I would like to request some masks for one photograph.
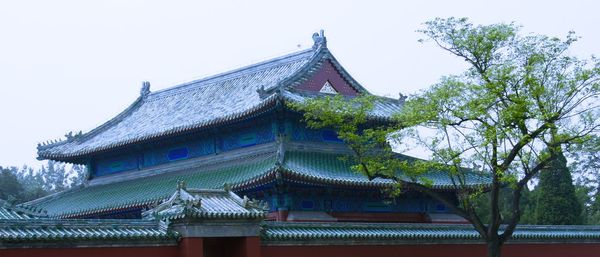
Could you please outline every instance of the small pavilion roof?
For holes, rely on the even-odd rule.
[[[260,220],[264,219],[266,210],[268,212],[268,205],[264,202],[257,200],[252,200],[245,197],[241,198],[237,195],[229,190],[215,189],[189,189],[185,187],[185,182],[181,181],[173,195],[158,205],[143,213],[144,219],[155,220],[160,220],[197,219],[249,219]]]

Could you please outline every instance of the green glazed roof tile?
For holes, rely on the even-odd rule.
[[[23,222],[12,220],[0,221],[0,243],[12,241],[39,241],[62,240],[104,240],[125,239],[129,240],[152,239],[175,239],[178,235],[158,226],[156,222],[131,221],[115,220],[62,220],[36,219]]]
[[[65,218],[88,216],[120,209],[138,208],[158,203],[172,195],[175,185],[180,181],[185,181],[190,188],[216,189],[223,188],[224,184],[228,184],[236,189],[245,188],[266,183],[275,179],[274,171],[278,168],[276,152],[266,152],[229,161],[219,164],[212,162],[199,164],[193,168],[157,175],[138,178],[130,180],[78,188],[23,204],[22,207],[45,210],[50,217]],[[351,162],[342,159],[349,156],[337,153],[327,153],[311,151],[289,151],[284,154],[285,159],[281,165],[284,179],[305,183],[310,183],[349,186],[384,187],[393,185],[393,181],[385,179],[368,180],[366,176],[351,171]],[[433,182],[433,187],[437,189],[452,189],[452,182],[444,172],[430,172],[426,177]],[[467,183],[474,186],[487,184],[487,179],[473,173],[467,175]]]
[[[327,244],[327,240],[359,239],[368,240],[374,240],[381,243],[386,243],[381,240],[393,240],[400,244],[404,241],[409,242],[413,240],[435,240],[429,242],[434,243],[438,240],[455,240],[460,241],[481,240],[479,235],[470,224],[430,224],[354,223],[324,222],[315,223],[305,222],[263,222],[263,229],[260,236],[264,242],[293,243],[298,240],[311,241],[316,244]],[[514,242],[527,241],[538,241],[542,242],[555,241],[591,241],[600,242],[600,226],[553,226],[519,225],[510,241]]]
[[[176,239],[178,234],[168,231],[161,223],[154,221],[126,220],[85,220],[81,219],[75,220],[61,220],[27,214],[19,213],[19,207],[9,206],[0,206],[0,249],[5,244],[12,242],[18,244],[24,241],[31,242],[36,242],[58,240],[62,241],[67,240],[112,240],[116,239],[139,240],[157,239],[156,240]]]
[[[369,180],[365,175],[357,173],[351,170],[352,163],[348,155],[333,153],[329,153],[302,151],[290,151],[286,152],[284,166],[288,174],[296,180],[308,180],[317,183],[334,184],[338,184],[350,186],[388,186],[394,184],[393,180],[377,178],[373,180]],[[453,188],[453,183],[447,173],[439,171],[434,171],[425,175],[425,178],[431,181],[434,188],[441,189]],[[470,172],[466,175],[467,185],[475,186],[488,184],[490,180],[481,175]],[[400,158],[409,158],[402,155],[399,155]],[[402,176],[401,170],[398,175]]]
[[[268,206],[265,202],[249,199],[246,197],[242,198],[230,191],[214,189],[187,189],[182,182],[173,195],[168,199],[151,209],[143,213],[144,219],[151,220],[175,220],[185,218],[218,219],[249,219],[262,220],[265,216]]]
[[[156,203],[170,196],[173,192],[178,181],[185,181],[189,187],[212,189],[222,188],[225,183],[234,186],[240,186],[261,178],[274,168],[275,160],[273,154],[249,157],[232,163],[225,167],[217,168],[205,168],[201,167],[171,174],[169,173],[109,184],[84,187],[39,200],[24,204],[24,207],[34,207],[46,210],[49,216],[53,217],[64,218],[93,214],[116,209],[123,209],[144,206],[152,203]]]
[[[20,213],[11,209],[7,208],[3,206],[0,206],[0,220],[13,219],[29,219],[33,218],[28,215],[23,213]]]

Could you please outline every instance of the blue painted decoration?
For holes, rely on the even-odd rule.
[[[187,147],[183,147],[181,148],[177,148],[169,151],[167,156],[170,161],[184,159],[188,158],[189,154],[188,148]]]
[[[220,141],[220,149],[223,151],[228,151],[240,148],[272,142],[275,140],[275,135],[272,123],[270,122],[264,122],[251,127],[247,127],[243,129],[239,129],[238,131],[234,131],[223,135]]]
[[[96,166],[94,176],[102,176],[122,172],[137,169],[137,163],[138,163],[136,155],[123,155],[125,156],[110,157],[105,159],[101,159],[96,162]]]
[[[330,129],[312,129],[308,128],[303,124],[299,122],[294,122],[296,123],[292,123],[291,139],[295,141],[300,141],[323,142],[328,142],[343,143],[342,139],[339,139],[337,134],[334,130]]]
[[[304,210],[313,210],[315,206],[315,205],[314,201],[310,200],[303,200],[305,201],[301,201],[301,209]]]
[[[338,139],[338,135],[335,131],[331,130],[325,129],[321,131],[321,133],[323,141],[330,142],[342,142],[344,141],[339,138]]]
[[[167,146],[156,149],[145,151],[143,155],[144,157],[144,167],[150,167],[170,162],[203,156],[215,153],[214,144],[214,138],[203,138],[205,139],[196,140],[183,144]]]

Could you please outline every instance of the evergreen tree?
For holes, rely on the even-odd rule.
[[[522,215],[519,221],[520,224],[535,224],[536,212],[536,205],[537,193],[534,189],[530,191],[527,187],[522,191],[521,202]],[[506,207],[504,212],[507,212],[508,208]],[[508,214],[504,215],[508,217]]]
[[[537,197],[536,199],[535,195],[536,191],[531,191],[527,188],[525,188],[522,193],[520,204],[522,212],[523,213],[519,222],[519,224],[535,224],[535,209]],[[477,196],[475,200],[478,207],[477,211],[480,216],[481,220],[485,223],[490,223],[490,196],[489,192]],[[509,187],[505,187],[501,189],[502,193],[502,198],[500,199],[501,213],[502,217],[506,217],[510,216],[509,210],[511,205],[513,201],[513,189]]]
[[[67,165],[53,161],[49,161],[46,165],[42,165],[40,169],[36,170],[25,165],[20,169],[13,166],[6,168],[0,167],[0,199],[15,203],[20,203],[32,200],[82,184],[85,179],[86,170],[84,166],[80,165]]]
[[[540,172],[540,178],[537,190],[538,198],[535,214],[536,218],[535,220],[537,224],[570,225],[583,223],[581,215],[582,207],[580,202],[576,194],[571,175],[567,166],[567,161],[561,150],[557,150],[550,153],[555,155],[553,160]]]
[[[581,217],[582,224],[592,224],[591,213],[593,202],[591,193],[594,191],[594,187],[588,184],[582,183],[579,178],[575,183],[575,193],[581,206],[582,206]]]
[[[595,225],[600,225],[600,183],[599,183],[593,198],[593,202],[590,205],[589,209],[588,224]]]
[[[5,169],[0,166],[0,199],[6,200],[10,202],[18,202],[25,193],[23,186],[19,182],[17,176],[9,169]]]

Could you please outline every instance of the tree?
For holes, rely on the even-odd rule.
[[[535,213],[537,194],[538,190],[531,191],[527,188],[524,188],[521,194],[521,198],[520,203],[523,214],[520,220],[520,224],[536,224]],[[477,205],[477,214],[484,224],[490,224],[490,194],[485,193],[473,197],[475,200],[474,205]],[[513,200],[513,189],[509,187],[505,187],[501,189],[501,199],[499,199],[500,208],[502,217],[508,217],[510,214],[509,210]]]
[[[590,182],[598,182],[598,176],[597,171],[600,170],[600,136],[595,134],[590,136],[589,140],[587,140],[581,144],[571,145],[567,148],[571,154],[569,157],[574,161],[572,167],[574,171],[578,176],[582,183],[586,184],[590,184]]]
[[[76,165],[68,166],[63,163],[48,161],[47,165],[42,165],[40,169],[36,170],[25,165],[20,170],[16,167],[2,168],[0,165],[0,199],[15,203],[21,203],[35,199],[76,186],[81,185],[85,179],[85,167],[81,165]]]
[[[594,190],[594,187],[588,184],[582,184],[579,180],[575,184],[575,193],[577,197],[579,203],[582,208],[581,215],[581,220],[583,224],[593,225],[598,224],[594,220],[592,216],[592,206],[594,202],[591,195]]]
[[[409,98],[394,119],[379,123],[369,118],[369,114],[378,98],[363,96],[348,100],[340,96],[311,99],[291,106],[304,113],[304,119],[311,128],[329,127],[334,129],[353,151],[356,164],[353,168],[371,179],[380,178],[394,179],[401,186],[422,192],[441,202],[471,223],[487,245],[488,256],[500,256],[502,246],[512,235],[523,213],[520,202],[528,183],[555,157],[543,149],[554,149],[563,145],[581,143],[599,128],[597,119],[600,72],[600,63],[597,59],[581,60],[565,53],[577,39],[572,32],[564,40],[538,35],[520,35],[518,27],[513,24],[473,25],[465,18],[437,19],[425,23],[421,33],[440,48],[466,62],[469,68],[462,74],[443,77],[440,82],[420,93]],[[431,170],[443,170],[453,182],[457,199],[449,199],[430,188],[431,183],[422,176]],[[407,142],[414,142],[416,146],[426,148],[432,156],[430,161],[409,161],[396,159],[391,144],[406,147]],[[476,187],[471,184],[465,167],[476,167],[488,180],[487,184]],[[478,211],[477,199],[485,194],[489,197],[488,223],[484,222]],[[501,202],[503,198],[512,200],[503,211]],[[507,191],[511,198],[503,196]]]
[[[571,174],[567,166],[567,160],[560,150],[553,153],[550,153],[556,155],[540,173],[539,182],[536,188],[538,191],[538,199],[536,207],[536,224],[557,225],[566,225],[583,224],[582,215],[582,206],[576,193]]]
[[[15,202],[19,200],[25,193],[23,186],[19,182],[17,176],[9,169],[5,169],[0,166],[0,199],[6,200],[10,202]]]
[[[590,136],[590,139],[580,144],[572,145],[568,146],[569,160],[571,160],[570,170],[574,173],[576,180],[576,192],[583,207],[582,216],[585,224],[597,225],[600,224],[600,206],[598,186],[600,181],[598,171],[600,168],[600,137],[596,134]]]
[[[593,198],[594,198],[592,203],[590,204],[589,209],[588,219],[587,223],[593,225],[600,225],[600,183],[599,185],[596,189],[596,191]]]

